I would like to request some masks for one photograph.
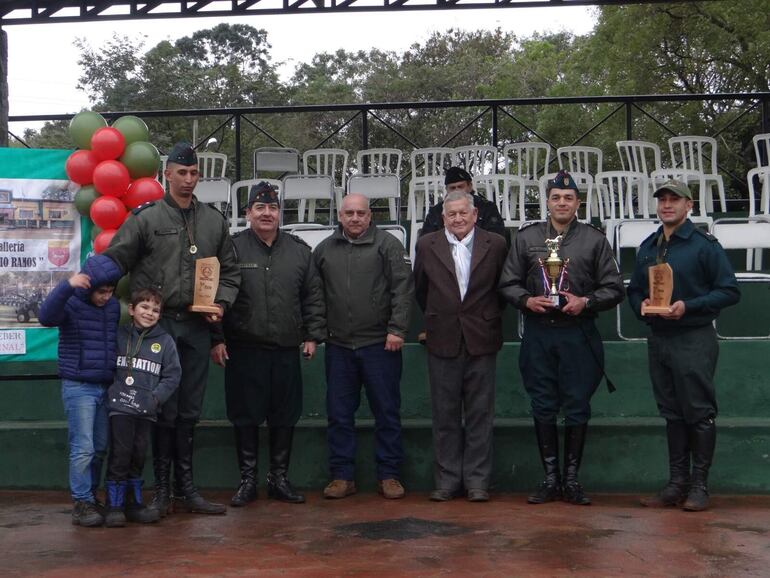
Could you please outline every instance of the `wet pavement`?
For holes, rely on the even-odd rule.
[[[461,498],[447,503],[430,503],[425,493],[408,494],[404,500],[388,501],[370,492],[335,501],[323,500],[317,492],[308,495],[308,504],[292,506],[263,498],[243,509],[228,509],[227,515],[212,517],[177,513],[156,524],[113,529],[72,527],[67,493],[59,492],[4,491],[0,493],[0,576],[78,577],[125,576],[286,576],[313,577],[354,576],[586,576],[640,576],[725,577],[770,575],[770,496],[720,496],[713,498],[711,511],[690,514],[675,509],[651,510],[638,506],[638,496],[593,495],[594,505],[584,508],[560,503],[530,506],[521,495],[493,496],[489,503],[470,503]],[[230,493],[217,492],[206,495],[227,502]]]

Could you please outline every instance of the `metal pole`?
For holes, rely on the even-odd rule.
[[[497,148],[498,144],[498,109],[497,105],[492,105],[492,146]]]
[[[631,102],[626,102],[625,107],[626,116],[625,114],[626,129],[626,140],[633,140],[633,121],[632,106]]]
[[[8,118],[9,114],[8,85],[7,77],[8,73],[8,50],[7,33],[0,27],[0,146],[7,147],[9,143],[8,133],[9,127]]]
[[[241,152],[242,147],[241,144],[241,118],[240,114],[235,114],[235,180],[240,182],[242,173]]]
[[[361,150],[365,150],[369,148],[369,138],[368,117],[369,111],[365,109],[361,111]],[[363,162],[364,163],[363,170],[364,174],[369,172],[369,161],[368,157],[364,157]]]

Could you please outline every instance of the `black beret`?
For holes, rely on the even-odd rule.
[[[453,166],[448,169],[445,174],[445,185],[447,185],[458,182],[468,181],[472,182],[472,176],[464,169],[460,167]]]
[[[198,164],[198,160],[197,155],[191,144],[186,142],[179,142],[174,145],[168,156],[167,163],[174,163],[187,166],[196,165]]]
[[[250,207],[253,203],[259,203],[270,204],[272,203],[279,204],[279,199],[278,194],[274,186],[265,181],[258,182],[250,187],[247,205]]]
[[[578,186],[570,174],[565,170],[560,170],[554,177],[553,179],[548,180],[546,189],[548,193],[550,190],[555,188],[560,189],[569,189],[574,190],[577,194],[579,191]]]

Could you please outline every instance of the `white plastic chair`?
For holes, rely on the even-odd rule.
[[[209,152],[202,152],[197,154],[198,160],[198,167],[201,179],[225,178],[227,162],[227,155],[223,153]]]
[[[274,179],[257,178],[238,181],[232,184],[230,188],[230,202],[229,227],[231,235],[249,226],[246,220],[245,215],[246,206],[248,202],[248,196],[251,186],[263,181],[267,182],[276,188],[280,199],[281,197],[282,181]]]
[[[340,205],[345,189],[347,176],[348,162],[348,152],[342,149],[326,148],[321,149],[311,149],[303,153],[303,173],[306,175],[326,175],[331,177],[333,181],[337,204]]]
[[[770,196],[770,133],[764,133],[753,136],[753,142],[758,172],[755,173],[761,185],[762,194],[761,197],[766,201],[761,202],[761,213],[768,213],[766,199]],[[753,184],[750,179],[749,183],[751,188]]]
[[[255,149],[253,157],[254,171],[254,178],[259,178],[260,173],[275,173],[285,177],[288,174],[295,174],[299,172],[299,154],[298,149],[282,147],[263,147]]]
[[[713,137],[699,136],[676,136],[668,140],[673,170],[680,168],[703,176],[699,181],[699,202],[706,208],[701,210],[701,214],[713,213],[714,207],[712,189],[716,185],[719,195],[721,212],[726,212],[726,202],[724,184],[722,176],[718,174],[717,153],[717,142]]]
[[[414,149],[410,154],[411,174],[409,186],[409,200],[407,210],[407,218],[413,218],[412,210],[420,210],[424,205],[427,209],[431,205],[430,197],[436,194],[443,195],[443,184],[445,170],[450,167],[454,159],[454,149],[446,147],[435,147]],[[440,182],[442,189],[436,190],[436,182]],[[414,216],[419,219],[425,213],[419,213]]]
[[[760,272],[762,251],[770,249],[770,218],[763,216],[744,219],[728,218],[715,220],[712,225],[710,231],[719,241],[725,250],[746,250],[746,270],[735,272],[738,283],[759,283],[770,284],[770,274]],[[748,336],[725,336],[718,333],[718,318],[715,322],[717,334],[721,339],[732,340],[763,339],[770,339],[770,335]]]
[[[310,247],[312,251],[325,239],[333,234],[337,226],[329,225],[325,225],[309,223],[295,223],[281,226],[281,230],[297,236],[307,243]]]
[[[504,145],[503,156],[505,164],[504,171],[506,175],[514,175],[525,179],[528,186],[539,187],[539,178],[549,172],[549,167],[551,152],[551,147],[547,143],[533,142],[521,142]]]
[[[307,202],[308,221],[312,223],[315,219],[316,201],[328,202],[329,218],[329,225],[333,224],[335,219],[334,209],[335,203],[335,188],[331,175],[288,175],[283,180],[283,186],[281,190],[281,221],[283,225],[286,208],[286,201],[297,201],[297,213],[299,223],[304,222],[305,206]]]
[[[474,145],[470,146],[458,147],[454,149],[453,161],[452,165],[464,168],[474,178],[475,190],[480,193],[482,192],[489,198],[493,196],[493,191],[488,191],[483,188],[485,185],[483,180],[476,181],[475,177],[491,175],[495,174],[497,170],[497,160],[498,152],[496,147],[485,145]]]
[[[400,182],[397,174],[387,173],[380,174],[356,174],[351,176],[347,182],[347,194],[354,193],[358,193],[362,194],[373,201],[380,199],[387,199],[389,204],[390,214],[390,220],[395,221],[397,226],[400,221]]]
[[[597,189],[604,191],[605,209],[603,224],[608,241],[612,245],[615,240],[614,230],[618,222],[623,219],[634,219],[633,200],[633,191],[645,191],[649,188],[647,176],[643,173],[625,171],[604,171],[596,175],[596,181]],[[644,218],[649,218],[649,214],[645,211]],[[645,199],[645,209],[647,204]]]
[[[641,215],[645,218],[649,218],[650,212],[653,208],[652,196],[653,192],[651,174],[662,169],[662,156],[660,147],[655,143],[644,141],[627,140],[629,141],[617,141],[616,144],[621,162],[621,166],[624,171],[643,174],[646,178],[647,189],[637,189],[637,208],[636,213]],[[636,181],[639,185],[643,183]]]
[[[527,195],[532,189],[528,185],[528,180],[521,176],[499,174],[473,177],[478,189],[483,188],[487,191],[487,198],[496,203],[506,226],[518,228],[523,222],[527,221],[526,211]],[[544,218],[543,212],[539,212],[539,217]],[[541,201],[537,192],[537,202]]]
[[[637,252],[642,242],[659,228],[660,222],[656,219],[620,219],[614,229],[615,238],[614,243],[616,254],[616,260],[619,268],[622,272],[621,256],[622,250],[632,248]],[[620,339],[627,341],[644,341],[646,337],[629,337],[624,335],[622,331],[622,313],[621,309],[625,304],[620,304],[616,309],[616,330]],[[628,286],[630,279],[624,279],[624,286]]]
[[[595,183],[595,175],[603,171],[603,151],[597,147],[581,146],[566,146],[557,148],[557,158],[560,169],[565,169],[573,176],[579,189],[586,192],[587,202],[592,199],[591,190]],[[604,209],[601,204],[603,190],[597,189],[597,198],[592,200],[595,204],[590,208],[598,213],[602,220]]]
[[[401,150],[393,148],[377,148],[373,149],[366,149],[358,151],[356,158],[356,166],[360,174],[379,175],[386,175],[390,174],[395,175],[398,182],[398,195],[394,198],[389,198],[388,203],[390,211],[390,218],[395,221],[400,220],[400,208],[396,208],[397,200],[400,201],[400,178],[402,158],[403,154]],[[348,191],[351,191],[349,184]]]
[[[444,179],[443,175],[438,177],[425,177],[410,180],[408,196],[407,215],[411,220],[418,221],[422,221],[431,207],[442,199],[445,191]]]
[[[766,215],[770,214],[770,167],[758,167],[750,170],[747,174],[747,179],[749,191],[749,216],[754,216],[757,212],[755,208],[757,197],[759,197],[759,214]],[[756,181],[759,181],[761,190],[758,196],[755,186]]]

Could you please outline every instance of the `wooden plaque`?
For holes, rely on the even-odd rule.
[[[210,257],[196,260],[196,264],[194,288],[193,304],[189,306],[189,310],[194,312],[209,313],[220,313],[220,308],[214,304],[219,281],[220,265],[217,257]]]
[[[664,313],[668,313],[670,309],[673,289],[673,271],[671,267],[668,263],[664,263],[654,266],[650,266],[648,271],[649,283],[649,295],[650,305],[646,306],[642,305],[641,311],[642,315],[652,315]]]

